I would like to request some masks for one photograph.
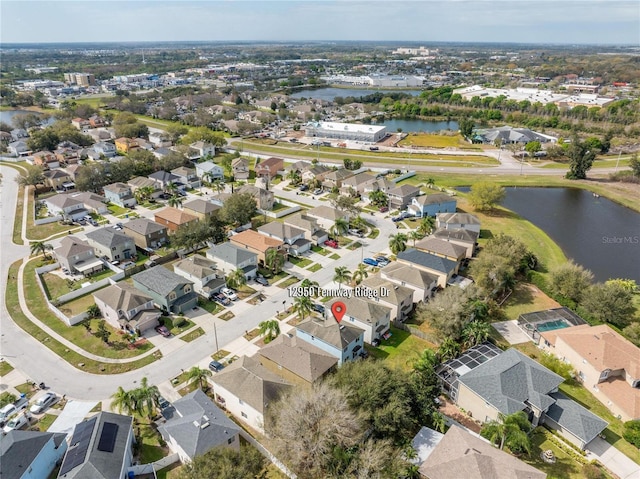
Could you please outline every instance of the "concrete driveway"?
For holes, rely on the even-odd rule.
[[[602,463],[606,468],[622,479],[640,479],[640,466],[603,439],[597,437],[588,444],[587,458],[591,460],[595,459]]]
[[[510,321],[506,321],[494,323],[492,325],[496,331],[502,335],[511,345],[525,343],[531,341],[531,338],[524,333],[518,326],[516,320],[512,320]]]

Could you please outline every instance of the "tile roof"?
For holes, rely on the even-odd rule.
[[[346,325],[342,325],[338,323],[332,317],[324,319],[314,318],[309,318],[296,325],[296,328],[324,341],[341,350],[341,351],[363,334],[363,330],[354,326]]]
[[[272,221],[274,222],[267,223],[263,225],[258,228],[258,232],[266,235],[270,235],[277,238],[287,239],[304,234],[304,230],[293,226],[276,221]]]
[[[199,388],[195,391],[172,403],[177,413],[165,423],[157,428],[167,441],[170,436],[180,448],[191,458],[201,455],[218,446],[226,446],[229,439],[239,434],[240,428],[226,416],[224,412],[213,403]]]
[[[210,276],[217,273],[215,262],[197,254],[179,261],[174,264],[174,270],[180,270],[200,279]]]
[[[463,478],[484,479],[543,479],[547,477],[546,473],[540,471],[505,452],[498,449],[486,441],[471,434],[460,427],[453,425],[447,432],[420,467],[419,471],[422,476],[428,479],[459,479]]]
[[[136,218],[129,221],[123,225],[123,226],[126,231],[127,229],[139,234],[146,235],[162,231],[166,232],[167,228],[166,227],[146,218]]]
[[[252,258],[257,258],[256,254],[243,248],[239,248],[238,246],[234,245],[229,242],[218,244],[207,250],[207,256],[211,258],[217,259],[233,265],[237,265],[246,261]]]
[[[94,248],[87,243],[74,236],[67,236],[62,239],[59,247],[54,250],[55,255],[61,257],[68,258],[72,256],[81,254],[88,251],[94,252]]]
[[[121,310],[126,312],[139,307],[149,302],[153,299],[127,283],[122,282],[114,284],[93,293],[94,297],[102,301],[115,311]]]
[[[173,207],[166,207],[166,208],[155,213],[155,217],[177,225],[185,224],[198,219],[197,217],[186,212]]]
[[[430,253],[428,253],[415,249],[411,248],[397,254],[397,260],[407,263],[410,263],[442,273],[447,274],[455,269],[457,262],[443,258]]]
[[[271,238],[252,230],[247,230],[232,236],[230,239],[232,243],[242,247],[243,246],[247,246],[261,252],[265,252],[271,248],[278,248],[283,246],[283,242],[277,239]]]
[[[103,246],[110,248],[119,245],[123,245],[129,242],[133,245],[133,239],[122,232],[110,227],[103,227],[86,233],[87,238]]]
[[[278,400],[281,395],[289,391],[291,386],[288,382],[265,368],[253,357],[242,356],[213,377],[214,391],[217,384],[227,390],[259,412],[263,414],[268,405]]]
[[[436,254],[440,254],[451,257],[460,258],[465,256],[466,248],[457,244],[449,242],[448,241],[432,237],[428,237],[421,240],[414,245],[416,249]]]
[[[30,468],[33,462],[43,450],[48,443],[53,440],[56,447],[60,445],[67,435],[64,433],[58,433],[34,431],[10,430],[0,441],[0,476],[4,479],[22,479]]]
[[[194,284],[181,276],[160,265],[148,269],[140,272],[132,276],[134,283],[137,282],[141,284],[150,290],[162,296],[166,296],[170,292],[177,288],[187,284]]]
[[[328,371],[332,368],[337,365],[337,358],[328,354],[322,350],[294,336],[291,337],[286,334],[282,334],[258,351],[260,355],[272,361],[307,381],[312,383],[321,378]]]
[[[381,273],[386,276],[401,282],[404,282],[418,288],[424,289],[430,287],[433,283],[437,283],[438,277],[421,269],[404,264],[395,262],[381,269]]]
[[[198,198],[183,204],[183,209],[194,211],[194,212],[204,214],[210,214],[220,209],[220,206],[205,200]]]
[[[546,415],[554,421],[580,439],[586,444],[592,440],[608,426],[608,423],[591,412],[576,402],[561,393],[557,392],[549,394],[555,402],[549,408]]]
[[[527,356],[514,349],[510,349],[502,353],[460,376],[458,380],[495,408],[505,415],[511,414],[525,409],[525,401],[542,411],[546,411],[555,401],[549,394],[563,382],[563,378],[538,363]]]
[[[414,201],[421,205],[441,204],[443,203],[456,202],[456,199],[448,195],[444,194],[428,194],[416,197]]]

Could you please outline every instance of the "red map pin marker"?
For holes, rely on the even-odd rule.
[[[331,307],[331,310],[334,316],[338,323],[340,323],[343,317],[346,312],[346,305],[342,302],[338,301],[334,303],[333,303]]]

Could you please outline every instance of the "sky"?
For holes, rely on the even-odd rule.
[[[327,40],[439,42],[492,42],[590,44],[625,44],[640,45],[640,0],[422,0],[414,1],[392,0],[318,0],[312,1],[296,0],[262,1],[228,0],[211,1],[111,0],[96,1],[82,0],[37,1],[33,0],[0,0],[0,42],[9,43],[177,41],[304,41]]]

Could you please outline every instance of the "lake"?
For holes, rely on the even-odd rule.
[[[447,130],[458,131],[459,129],[458,121],[434,121],[415,119],[401,120],[403,119],[389,119],[391,120],[386,120],[382,123],[387,127],[387,131],[391,133],[397,132],[399,127],[404,132],[434,132],[442,130]]]
[[[542,229],[560,246],[566,255],[577,263],[592,271],[597,281],[605,281],[611,278],[629,278],[640,282],[640,214],[603,197],[594,197],[591,192],[575,188],[552,188],[508,187],[506,191],[506,196],[503,205]]]
[[[1,121],[10,125],[13,126],[12,121],[13,117],[17,115],[33,114],[40,115],[42,113],[26,110],[5,110],[0,112],[0,121]],[[52,117],[44,124],[51,124],[56,120]]]
[[[310,90],[303,90],[295,92],[290,95],[291,98],[310,98],[319,99],[327,101],[333,101],[337,97],[348,97],[346,96],[359,97],[369,95],[377,92],[390,93],[406,93],[417,97],[423,90],[388,90],[372,88],[370,89],[357,89],[335,88],[328,87],[326,88],[322,88]]]

